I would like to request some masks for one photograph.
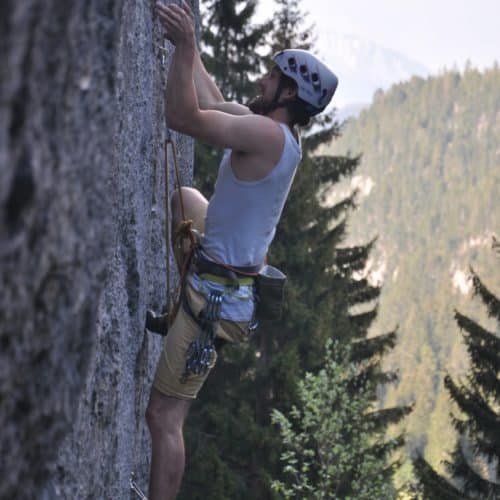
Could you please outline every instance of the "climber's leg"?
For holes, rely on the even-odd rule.
[[[205,219],[208,206],[208,200],[196,189],[188,187],[182,187],[182,197],[184,208],[185,219],[194,221],[192,227],[197,230],[200,234],[204,232]],[[175,235],[177,230],[182,220],[182,213],[179,192],[176,190],[171,198],[172,224],[172,242],[176,242]],[[184,240],[183,246],[178,246],[174,245],[173,249],[177,265],[180,267],[184,259],[184,254],[189,248],[189,240]]]
[[[184,420],[187,414],[190,402],[185,400],[178,399],[164,395],[153,387],[146,413],[146,418],[151,435],[152,443],[152,450],[149,491],[149,500],[173,500],[179,488],[184,470],[185,458],[184,443],[182,431]]]
[[[197,230],[199,234],[203,233],[206,213],[208,205],[208,201],[198,190],[188,187],[182,187],[182,197],[184,208],[185,219],[194,221],[192,227]],[[190,247],[190,240],[186,238],[182,241],[177,240],[175,237],[177,231],[182,220],[182,213],[179,193],[176,189],[171,198],[171,204],[172,220],[171,224],[172,232],[171,239],[173,252],[179,271],[181,270],[186,254]],[[168,329],[168,320],[165,311],[161,314],[157,314],[151,310],[146,311],[146,320],[145,325],[148,330],[165,336]]]
[[[208,206],[208,200],[203,196],[201,192],[193,188],[183,186],[185,187],[181,187],[185,214],[186,219],[190,219],[193,220],[193,228],[201,233],[204,229],[205,218]],[[181,221],[182,215],[179,192],[176,189],[171,198],[172,220],[172,227],[175,231]]]

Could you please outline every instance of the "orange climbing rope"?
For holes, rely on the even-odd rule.
[[[172,139],[170,130],[167,128],[165,144],[165,190],[166,194],[165,198],[166,202],[166,238],[167,250],[166,254],[167,272],[167,302],[168,326],[170,327],[177,314],[181,300],[182,295],[185,290],[186,280],[192,256],[198,244],[196,239],[192,231],[193,220],[186,218],[177,159],[175,144]],[[169,219],[170,206],[169,187],[168,148],[169,143],[171,146],[175,173],[176,181],[176,188],[178,192],[181,211],[181,221],[179,225],[175,230],[173,244],[184,256],[179,270],[180,274],[179,286],[176,295],[176,303],[171,308],[170,280],[170,242]],[[187,251],[184,251],[184,243],[185,239],[189,239],[189,247]]]

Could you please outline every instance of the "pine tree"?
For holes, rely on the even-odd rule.
[[[273,488],[287,499],[307,498],[313,500],[355,498],[359,500],[385,499],[394,498],[395,494],[392,484],[381,474],[379,457],[373,453],[374,446],[387,447],[384,437],[384,432],[375,428],[375,422],[369,418],[373,387],[368,383],[358,388],[353,398],[351,381],[360,377],[365,363],[350,363],[352,346],[329,340],[326,344],[324,366],[317,374],[308,373],[299,384],[299,404],[293,406],[288,417],[275,409],[272,417],[274,423],[278,424],[284,443],[284,451],[281,456],[287,481],[273,481]],[[391,446],[398,446],[395,441]]]
[[[259,53],[265,42],[265,34],[269,31],[270,23],[264,23],[257,26],[253,21],[257,4],[257,0],[205,0],[204,5],[203,23],[205,27],[202,37],[204,50],[203,59],[208,72],[216,77],[216,82],[226,100],[231,101],[243,102],[254,93],[254,85],[251,78],[260,74],[262,69],[262,57]]]
[[[314,32],[314,24],[308,22],[307,13],[301,11],[298,0],[275,0],[277,11],[277,15],[274,20],[274,24],[270,39],[271,51],[271,55],[281,50],[290,48],[308,50],[312,50],[316,39]]]
[[[499,377],[500,365],[500,339],[498,326],[496,333],[483,327],[479,323],[455,310],[455,319],[462,333],[470,358],[470,367],[465,380],[457,382],[448,374],[444,377],[444,384],[452,399],[461,411],[461,416],[452,415],[452,423],[459,435],[450,459],[444,462],[454,484],[439,475],[426,461],[421,455],[414,458],[414,465],[419,481],[420,490],[426,499],[437,499],[444,500],[458,498],[500,499],[500,381]],[[486,307],[488,315],[495,320],[500,328],[500,300],[483,282],[471,266],[474,296],[478,296]],[[484,463],[490,470],[489,478],[477,466],[478,461]]]

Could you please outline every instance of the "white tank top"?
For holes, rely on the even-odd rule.
[[[225,150],[219,169],[214,192],[209,202],[205,223],[205,233],[201,244],[208,258],[236,266],[250,266],[262,263],[275,234],[276,228],[293,181],[297,167],[302,157],[301,148],[287,125],[279,123],[284,132],[285,140],[282,154],[278,162],[267,176],[256,181],[244,181],[237,179],[231,167],[230,160],[232,149]]]

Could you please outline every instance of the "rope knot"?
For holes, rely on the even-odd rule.
[[[191,232],[194,221],[191,219],[187,220],[182,220],[179,224],[176,230],[176,236],[178,237],[182,237],[191,238]]]

